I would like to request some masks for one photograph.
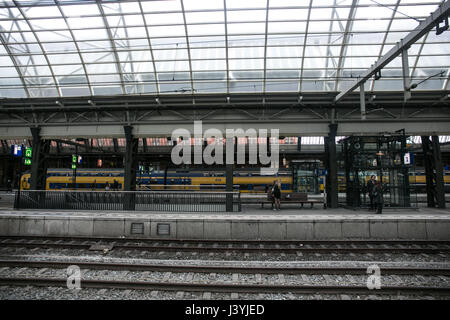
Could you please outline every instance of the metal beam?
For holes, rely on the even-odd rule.
[[[336,136],[338,125],[336,124],[329,124],[329,135],[325,139],[325,144],[326,162],[328,173],[326,177],[327,197],[327,207],[332,208],[338,208],[338,195],[337,172],[337,167],[336,144]]]
[[[407,49],[403,49],[401,54],[402,58],[402,72],[403,76],[404,96],[404,102],[407,102],[411,97],[411,82],[409,70],[409,66]]]
[[[380,132],[392,132],[404,127],[409,135],[450,135],[450,117],[436,115],[432,117],[410,118],[382,118],[361,120],[360,117],[355,119],[340,119],[334,122],[339,123],[338,135],[367,134],[376,134]],[[215,128],[225,133],[227,128],[232,129],[242,128],[244,130],[253,129],[257,130],[264,129],[279,129],[279,134],[286,136],[324,136],[328,134],[329,119],[283,119],[259,121],[238,119],[230,120],[217,119],[209,121],[203,121],[202,125],[204,130]],[[45,139],[100,138],[124,138],[123,124],[119,123],[100,124],[95,123],[75,126],[49,125],[41,128],[41,137]],[[138,124],[133,124],[135,138],[152,137],[170,137],[173,131],[180,128],[187,129],[193,134],[194,130],[193,122],[185,121],[154,121]],[[7,127],[0,126],[0,139],[25,139],[31,137],[29,126],[11,124]]]
[[[129,126],[123,126],[126,142],[126,149],[124,167],[124,191],[136,191],[136,179],[137,163],[138,143],[138,139],[134,137],[132,133],[133,127]],[[124,210],[135,210],[135,193],[128,193],[124,195]]]
[[[439,141],[439,137],[435,135],[432,138],[433,155],[435,174],[435,182],[436,200],[438,208],[445,208],[446,206],[445,199],[444,178],[442,158],[441,153]]]
[[[338,102],[359,86],[366,81],[390,62],[396,58],[403,50],[407,49],[435,26],[438,21],[449,14],[450,10],[450,1],[446,1],[434,12],[425,20],[421,22],[418,26],[403,39],[400,41],[380,59],[366,71],[362,74],[360,78],[352,83],[349,88],[340,92],[334,100],[334,104]]]
[[[226,167],[226,191],[228,192],[232,192],[233,190],[233,179],[234,175],[233,170],[233,165],[231,164],[227,164]],[[226,195],[226,211],[228,212],[232,212],[233,210],[233,196],[231,193]]]
[[[32,154],[31,173],[31,181],[30,186],[31,190],[45,190],[46,184],[46,178],[47,164],[46,157],[49,153],[50,147],[50,140],[41,140],[40,133],[40,128],[32,127],[30,130],[33,138],[32,143],[33,150]]]
[[[360,86],[360,104],[361,116],[361,120],[366,120],[366,111],[365,94],[365,85],[363,82]]]

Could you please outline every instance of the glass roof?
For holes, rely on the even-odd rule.
[[[426,0],[189,0],[142,1],[0,0],[0,97],[12,98],[104,95],[232,93],[298,92],[311,91],[325,92],[338,91],[368,68],[425,19],[445,1]],[[408,50],[410,71],[413,82],[419,82],[433,76],[419,85],[416,90],[449,90],[450,64],[450,30],[438,36],[434,30],[424,36]],[[366,82],[366,91],[403,90],[401,61],[399,56],[383,69],[381,79]]]

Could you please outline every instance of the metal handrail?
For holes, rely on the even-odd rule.
[[[16,197],[15,208],[40,209],[68,209],[75,210],[79,209],[88,210],[141,210],[164,211],[215,212],[226,211],[241,211],[241,199],[239,191],[215,191],[211,192],[199,191],[116,191],[110,190],[106,191],[64,190],[23,190],[24,196],[20,199]]]

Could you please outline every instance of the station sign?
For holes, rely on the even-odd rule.
[[[23,150],[23,146],[21,145],[12,145],[11,148],[11,154],[14,156],[18,157],[22,157]]]
[[[72,165],[72,169],[75,170],[76,168],[76,164],[73,163]]]
[[[26,165],[31,165],[32,162],[30,158],[24,158],[24,162],[22,162]]]
[[[75,163],[76,165],[77,161],[77,157],[74,153],[74,155],[72,155],[72,163]]]
[[[414,157],[413,154],[408,152],[409,153],[405,153],[404,156],[404,164],[412,164],[413,162]]]
[[[28,158],[32,158],[32,148],[30,147],[26,147],[25,150],[25,157]]]

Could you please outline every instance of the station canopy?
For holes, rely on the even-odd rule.
[[[353,81],[439,7],[445,1],[427,0],[219,0],[105,1],[44,0],[40,1],[2,0],[0,6],[0,98],[18,98],[156,94],[210,94],[294,92],[338,92],[345,88],[347,82]],[[435,28],[408,49],[410,73],[413,82],[424,81],[415,90],[450,90],[450,30],[436,36]],[[370,79],[366,84],[366,91],[403,91],[401,56],[397,57],[383,69],[379,80]]]

